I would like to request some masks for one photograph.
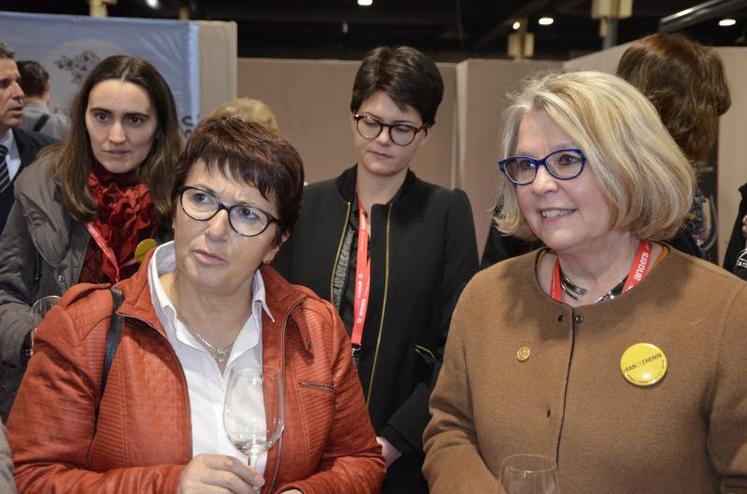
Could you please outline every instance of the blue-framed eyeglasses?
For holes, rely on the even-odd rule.
[[[260,235],[273,223],[283,226],[281,220],[269,213],[255,206],[246,204],[239,204],[227,206],[215,197],[211,193],[195,187],[183,186],[178,189],[182,210],[191,218],[198,221],[208,221],[222,210],[227,211],[229,223],[235,232],[242,236],[249,237]]]
[[[524,156],[509,157],[498,162],[500,169],[510,181],[517,185],[527,185],[533,182],[540,166],[544,166],[550,175],[559,180],[569,180],[575,178],[581,174],[586,163],[586,159],[581,149],[562,149],[553,152],[542,159],[536,159]]]

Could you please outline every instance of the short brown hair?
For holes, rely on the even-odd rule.
[[[636,41],[624,52],[617,69],[618,75],[637,87],[655,106],[664,124],[674,139],[691,161],[696,163],[704,160],[716,139],[718,117],[727,111],[731,104],[730,94],[720,57],[716,52],[680,34],[663,34],[657,33]]]
[[[513,97],[513,104],[507,109],[503,140],[504,156],[512,156],[516,150],[520,125],[528,111],[544,111],[574,142],[588,160],[583,173],[592,173],[611,211],[611,228],[631,232],[639,238],[662,240],[671,238],[682,225],[691,203],[695,184],[693,169],[662,123],[651,103],[634,87],[619,77],[604,73],[588,71],[537,76],[526,81],[520,93]],[[526,220],[519,208],[516,195],[516,186],[502,174],[498,187],[496,225],[501,232],[531,239]]]
[[[39,97],[43,96],[48,87],[49,75],[42,65],[37,62],[29,60],[17,61],[17,67],[21,76],[20,85],[24,93],[28,97]]]
[[[271,132],[262,125],[255,122],[248,122],[236,117],[207,118],[194,129],[183,152],[177,162],[172,197],[173,216],[178,200],[179,190],[184,184],[189,173],[194,165],[201,160],[209,170],[217,169],[228,178],[237,179],[256,188],[264,198],[275,204],[278,209],[281,223],[276,241],[280,241],[282,236],[291,232],[297,220],[301,204],[304,179],[303,163],[299,154],[293,146],[284,139]]]
[[[170,196],[174,162],[181,148],[181,140],[174,99],[168,84],[155,67],[143,59],[125,55],[107,57],[97,65],[88,76],[70,106],[71,129],[67,139],[58,146],[47,148],[46,154],[59,152],[56,168],[56,176],[60,183],[63,202],[70,213],[77,221],[84,222],[93,219],[97,213],[96,203],[86,184],[86,177],[93,169],[95,161],[85,121],[85,116],[91,91],[100,82],[113,79],[137,85],[146,92],[156,112],[157,124],[154,140],[149,154],[137,170],[140,179],[148,185],[157,220],[160,224],[168,224],[170,209]]]

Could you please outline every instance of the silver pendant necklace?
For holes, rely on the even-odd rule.
[[[226,363],[232,351],[233,343],[224,347],[219,347],[211,343],[199,333],[192,329],[191,332],[219,365]]]
[[[588,292],[588,290],[572,283],[565,275],[560,268],[560,285],[562,290],[571,298],[577,301]],[[620,282],[607,292],[591,303],[594,304],[601,302],[607,299],[611,300],[620,295],[621,294],[628,276],[626,275]]]

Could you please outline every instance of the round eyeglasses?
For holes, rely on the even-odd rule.
[[[425,124],[420,127],[415,127],[408,124],[385,124],[368,115],[355,114],[353,118],[356,122],[356,129],[359,135],[367,140],[377,139],[385,127],[388,131],[390,140],[395,144],[401,146],[406,146],[412,143],[419,132],[426,128]]]
[[[563,149],[552,152],[541,160],[523,156],[510,157],[498,162],[500,169],[510,181],[517,185],[527,185],[532,183],[536,177],[539,167],[544,166],[550,175],[559,180],[570,180],[580,175],[584,168],[586,159],[582,151],[578,149]]]
[[[179,188],[181,209],[191,218],[198,221],[208,221],[222,210],[227,211],[229,223],[233,230],[240,235],[247,237],[252,237],[262,234],[272,222],[282,226],[281,221],[271,214],[255,206],[244,204],[239,204],[227,206],[210,193],[198,188],[185,186]]]

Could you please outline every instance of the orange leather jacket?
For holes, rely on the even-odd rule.
[[[192,458],[190,411],[186,381],[179,362],[153,310],[145,261],[136,275],[118,284],[125,297],[119,312],[125,316],[125,324],[103,397],[99,396],[106,337],[112,309],[111,291],[105,285],[78,285],[70,289],[41,325],[35,340],[35,350],[10,416],[8,427],[19,492],[175,493],[184,467]],[[285,379],[285,427],[282,439],[269,451],[262,493],[274,493],[297,487],[305,493],[377,493],[386,471],[351,359],[350,342],[334,308],[304,288],[289,284],[269,266],[260,268],[266,285],[267,303],[276,322],[263,315],[263,360],[266,365],[283,366]]]

